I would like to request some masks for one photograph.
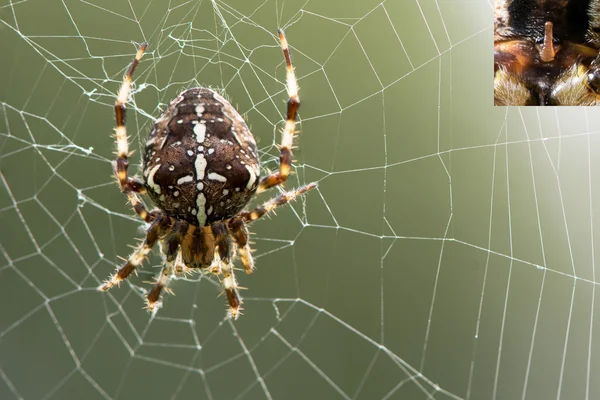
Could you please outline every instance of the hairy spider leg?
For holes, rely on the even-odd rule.
[[[300,100],[298,94],[298,87],[291,58],[289,52],[287,40],[282,30],[278,30],[281,47],[283,51],[286,63],[287,70],[286,79],[286,85],[289,98],[287,104],[287,114],[285,126],[282,133],[282,137],[280,155],[280,166],[279,171],[271,174],[262,179],[257,190],[257,194],[270,188],[281,184],[287,181],[290,172],[292,160],[292,149],[297,115],[297,111],[300,105]]]
[[[117,150],[117,158],[114,167],[119,183],[121,190],[127,197],[136,212],[144,221],[151,222],[151,215],[138,195],[138,193],[145,194],[145,184],[138,178],[128,176],[128,162],[129,150],[127,133],[125,124],[126,120],[126,103],[128,99],[133,74],[135,69],[143,55],[148,43],[144,43],[138,51],[128,71],[124,77],[123,82],[119,90],[115,106],[116,126],[115,131]]]
[[[283,193],[251,211],[242,211],[241,216],[245,222],[252,222],[271,212],[277,208],[285,204],[308,191],[314,189],[318,185],[314,182],[309,184],[288,192]]]
[[[181,258],[179,250],[177,256],[170,259],[165,260],[164,264],[160,272],[154,281],[154,285],[151,290],[147,293],[146,300],[146,304],[145,308],[151,312],[155,309],[157,301],[158,301],[163,290],[168,293],[173,294],[173,292],[167,288],[173,274],[174,267],[177,262],[177,257]]]
[[[218,264],[218,271],[223,274],[222,283],[227,299],[229,307],[228,312],[232,319],[237,319],[241,310],[242,301],[238,291],[237,281],[234,274],[233,267],[233,246],[231,238],[224,223],[215,223],[212,228],[215,239],[215,243],[217,247],[218,251],[215,255],[215,260]]]
[[[142,243],[131,255],[125,263],[100,286],[97,289],[101,291],[105,291],[116,285],[118,285],[132,273],[135,269],[141,265],[144,259],[150,252],[153,247],[160,237],[165,234],[168,229],[169,218],[159,213],[156,217],[154,217],[147,230],[146,237]]]
[[[168,261],[175,261],[174,268],[174,273],[178,276],[182,276],[191,272],[192,270],[186,266],[183,260],[182,252],[179,246],[182,244],[189,229],[189,223],[182,220],[175,220],[175,223],[171,231],[164,240],[164,245],[165,253]]]
[[[249,241],[249,233],[243,219],[236,217],[229,221],[228,227],[231,235],[236,242],[238,254],[246,272],[248,274],[252,273],[254,269],[254,261],[251,252],[252,252]]]

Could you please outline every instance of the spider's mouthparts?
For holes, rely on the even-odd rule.
[[[552,22],[548,21],[545,24],[545,34],[544,41],[541,48],[540,53],[540,58],[545,62],[549,62],[554,60],[556,54],[553,43],[553,26]]]

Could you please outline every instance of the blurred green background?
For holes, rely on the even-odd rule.
[[[0,399],[569,399],[600,398],[600,349],[595,251],[598,238],[600,115],[594,108],[494,108],[492,88],[492,2],[480,0],[324,1],[232,1],[0,0],[0,224]],[[150,46],[137,71],[127,125],[134,154],[132,172],[139,169],[139,152],[156,116],[181,89],[201,85],[223,90],[247,118],[259,144],[264,171],[277,168],[279,138],[285,114],[285,68],[275,31],[285,27],[299,81],[302,102],[295,168],[287,188],[318,180],[319,189],[252,226],[257,271],[251,275],[237,273],[245,300],[245,314],[235,323],[225,318],[225,301],[215,278],[196,276],[171,283],[175,292],[153,318],[143,310],[143,292],[161,264],[156,251],[137,276],[106,294],[95,289],[144,233],[111,176],[113,105],[122,75],[143,40]]]

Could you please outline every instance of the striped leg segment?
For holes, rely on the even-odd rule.
[[[222,284],[226,295],[229,307],[228,314],[234,320],[238,318],[242,310],[241,306],[242,302],[240,295],[239,296],[237,281],[234,274],[233,265],[230,258],[226,260],[221,260],[221,271],[223,275]]]
[[[247,229],[243,219],[239,218],[236,218],[230,221],[229,228],[232,236],[236,242],[237,247],[240,258],[246,272],[248,274],[252,273],[254,269],[254,261],[251,252],[249,241],[249,233]]]
[[[183,244],[190,227],[189,223],[185,221],[173,219],[173,223],[162,240],[162,252],[165,256],[165,263],[160,273],[155,279],[153,288],[148,293],[146,299],[146,307],[150,312],[154,311],[157,302],[159,301],[161,293],[164,291],[170,294],[174,293],[167,287],[173,275],[181,276],[193,271],[185,265],[181,245]]]
[[[183,276],[193,271],[186,266],[183,260],[182,252],[180,246],[184,241],[189,229],[189,223],[182,220],[175,220],[175,223],[167,238],[164,241],[164,247],[167,261],[174,261],[173,268],[173,272],[178,276]]]
[[[170,282],[174,267],[177,261],[177,258],[174,258],[170,261],[166,261],[160,273],[156,278],[153,288],[149,291],[146,297],[146,307],[151,313],[155,309],[157,301],[158,301],[163,290],[168,293],[173,294],[173,293],[168,287],[169,282]]]
[[[314,189],[318,185],[314,182],[291,191],[282,194],[257,207],[251,211],[245,211],[241,213],[241,216],[245,222],[252,222],[260,218],[266,214],[285,204],[310,190]]]
[[[257,194],[275,186],[280,185],[286,181],[290,172],[292,160],[292,149],[296,123],[297,111],[300,105],[300,100],[298,94],[298,87],[290,54],[287,41],[283,31],[278,31],[281,46],[285,58],[287,71],[286,78],[286,83],[288,95],[286,123],[282,133],[280,160],[280,167],[279,171],[271,174],[262,179],[257,190]]]
[[[240,315],[242,301],[239,295],[237,283],[233,269],[233,264],[231,255],[232,251],[232,242],[226,227],[223,223],[218,223],[213,226],[213,232],[215,237],[215,241],[218,251],[215,255],[216,260],[219,264],[220,270],[223,276],[222,283],[227,299],[229,306],[228,312],[230,317],[235,320]]]
[[[137,193],[145,193],[145,188],[144,184],[139,178],[132,178],[128,176],[128,158],[129,154],[127,133],[125,124],[126,116],[126,103],[129,95],[132,78],[134,72],[148,44],[144,43],[138,51],[128,71],[125,76],[118,93],[117,99],[114,106],[116,119],[116,127],[115,131],[117,150],[117,158],[114,168],[122,191],[128,198],[137,214],[148,223],[152,218]]]
[[[107,279],[102,285],[98,287],[98,291],[105,291],[116,285],[118,285],[132,273],[135,269],[141,265],[144,259],[150,252],[152,248],[162,234],[164,234],[165,228],[165,219],[168,223],[168,218],[159,215],[153,219],[150,226],[147,231],[145,240],[142,243],[129,258],[126,263]]]

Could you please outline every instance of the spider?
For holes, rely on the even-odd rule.
[[[125,123],[126,109],[133,74],[148,44],[141,45],[124,78],[115,103],[117,156],[114,169],[121,191],[126,195],[134,210],[147,224],[145,238],[124,264],[97,289],[104,292],[121,282],[140,266],[155,244],[159,243],[164,266],[146,295],[146,308],[152,313],[160,303],[161,291],[170,292],[168,285],[173,275],[179,276],[199,270],[219,275],[227,299],[229,316],[234,319],[240,315],[242,302],[234,273],[233,262],[237,252],[248,275],[254,270],[247,225],[317,186],[315,182],[278,196],[250,211],[243,209],[256,194],[285,183],[290,173],[292,158],[292,149],[297,113],[300,103],[297,83],[284,31],[277,31],[287,67],[286,84],[288,96],[286,121],[282,132],[279,171],[260,179],[260,167],[255,140],[244,120],[226,99],[211,89],[200,87],[187,89],[174,99],[155,123],[146,143],[143,156],[143,179],[128,176],[128,141]],[[148,195],[157,208],[149,212],[140,197],[140,193]]]
[[[495,34],[494,38],[495,56],[495,65],[494,96],[496,105],[581,105],[585,106],[600,105],[600,1],[593,0],[495,0]]]

